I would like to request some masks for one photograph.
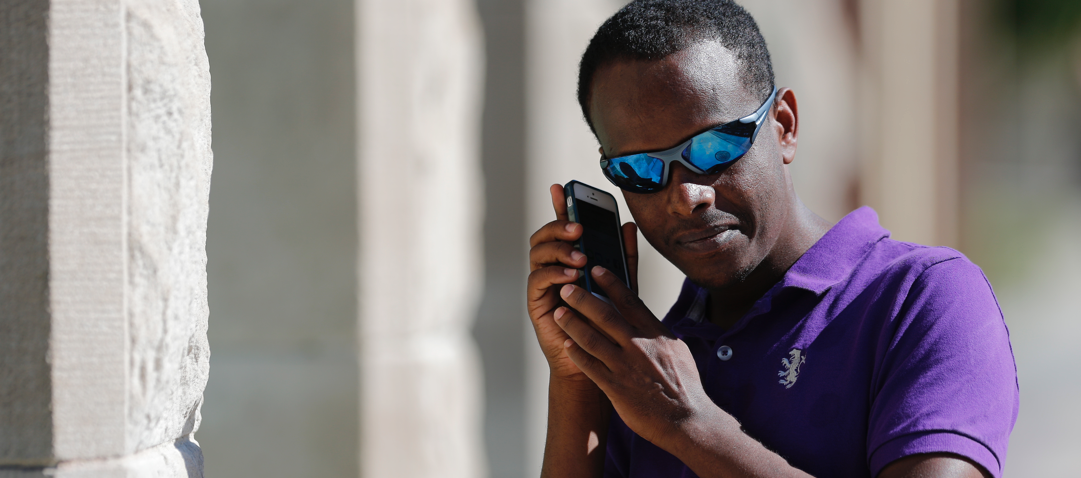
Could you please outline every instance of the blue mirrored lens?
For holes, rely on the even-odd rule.
[[[683,151],[682,156],[688,162],[709,174],[717,172],[724,166],[734,161],[746,153],[751,147],[750,137],[737,136],[723,133],[713,129],[692,138],[690,146]]]
[[[664,162],[645,154],[635,154],[633,155],[609,159],[605,168],[606,176],[616,185],[621,188],[633,191],[647,192],[660,189],[663,180]]]

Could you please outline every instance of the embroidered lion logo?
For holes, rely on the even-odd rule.
[[[791,388],[795,383],[798,377],[800,367],[805,363],[805,357],[800,349],[794,349],[789,352],[789,358],[781,358],[784,369],[778,372],[778,376],[783,378],[778,382],[787,388]]]

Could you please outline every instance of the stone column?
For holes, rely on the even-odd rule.
[[[481,293],[483,197],[479,149],[483,56],[481,30],[471,0],[357,0],[357,20],[359,250],[359,365],[361,373],[361,475],[370,478],[477,477],[486,475],[480,424],[482,391],[479,358],[470,331]]]
[[[865,141],[861,191],[862,201],[876,208],[883,225],[892,231],[894,238],[926,244],[958,247],[959,214],[957,76],[959,8],[957,0],[916,0],[906,1],[862,0],[860,4],[865,82],[862,111],[867,113],[862,136]]]
[[[205,234],[212,154],[210,147],[210,81],[198,3],[194,0],[10,0],[0,6],[0,188],[0,476],[202,476],[202,454],[192,435],[199,425],[199,409],[208,372]]]

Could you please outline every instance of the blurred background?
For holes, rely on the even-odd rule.
[[[792,168],[798,193],[810,208],[832,222],[863,203],[873,205],[896,238],[956,247],[984,269],[993,285],[1010,328],[1021,389],[1021,413],[1011,439],[1006,476],[1076,477],[1081,412],[1075,404],[1081,384],[1073,375],[1073,350],[1081,335],[1081,309],[1073,300],[1081,290],[1081,2],[1075,0],[748,0],[742,3],[757,19],[772,52],[778,85],[795,88],[802,116],[799,155]],[[357,68],[357,8],[352,0],[207,0],[201,3],[213,80],[214,168],[207,242],[210,307],[211,371],[199,433],[209,476],[357,476],[361,471],[358,403],[366,397],[357,356],[358,288],[358,160],[358,84],[368,75],[394,74]],[[543,437],[544,369],[524,312],[527,236],[550,218],[546,186],[574,178],[607,187],[594,165],[596,145],[578,111],[574,91],[577,62],[592,32],[624,2],[613,0],[478,0],[469,6],[484,40],[483,99],[474,165],[483,173],[483,293],[471,328],[482,364],[484,421],[479,442],[491,477],[536,476]],[[662,315],[678,290],[679,274],[654,256],[642,268],[656,285],[643,297],[655,312]]]

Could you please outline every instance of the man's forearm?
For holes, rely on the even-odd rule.
[[[677,427],[676,433],[663,444],[657,444],[681,460],[699,476],[703,478],[723,477],[727,478],[744,477],[811,477],[808,474],[789,465],[784,458],[769,450],[760,443],[742,431],[737,420],[726,413],[718,407],[713,407],[703,416],[696,417]]]
[[[591,382],[562,382],[552,377],[549,387],[548,427],[541,476],[545,478],[570,477],[602,477],[604,461],[611,406],[606,396]]]

